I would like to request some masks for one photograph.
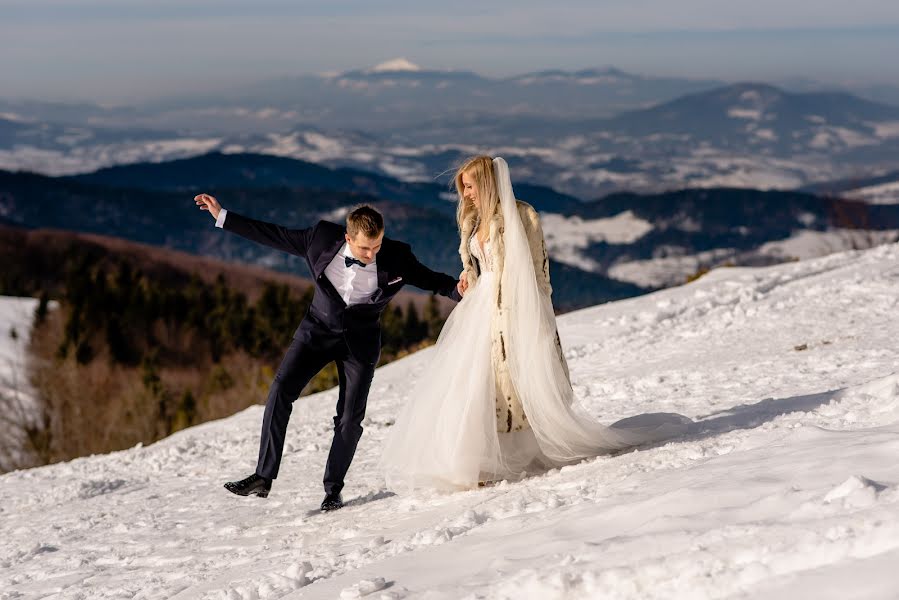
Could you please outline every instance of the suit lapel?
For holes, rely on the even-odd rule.
[[[379,301],[384,295],[388,279],[388,274],[386,267],[388,260],[385,256],[380,256],[384,253],[382,251],[377,258],[376,262],[377,268],[377,288],[368,300],[368,303],[374,303]]]
[[[325,248],[316,261],[314,267],[314,276],[319,277],[335,257],[342,247],[345,241],[342,237],[341,237]]]
[[[313,276],[325,294],[331,297],[333,301],[345,305],[344,301],[331,282],[325,275],[325,270],[333,260],[342,247],[345,240],[340,236],[331,242],[327,243],[313,264]]]
[[[388,273],[386,269],[383,261],[377,261],[377,278],[378,288],[383,291],[387,287],[388,277]]]

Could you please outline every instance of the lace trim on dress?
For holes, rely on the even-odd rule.
[[[477,228],[476,226],[469,240],[469,251],[477,260],[482,271],[494,271],[492,256],[489,250],[490,246],[490,240],[484,241],[483,248],[477,237]]]

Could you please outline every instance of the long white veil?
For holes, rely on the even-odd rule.
[[[553,463],[568,463],[623,448],[679,435],[685,432],[690,421],[684,416],[663,413],[632,418],[610,427],[599,423],[573,402],[573,389],[555,346],[556,322],[550,297],[539,289],[526,233],[517,208],[507,164],[503,158],[495,157],[493,163],[504,222],[505,259],[502,277],[503,295],[514,299],[514,310],[503,311],[503,329],[508,332],[507,353],[513,385],[542,452]]]
[[[538,286],[526,233],[517,208],[505,160],[496,157],[494,164],[503,215],[504,266],[500,282],[497,272],[485,269],[450,315],[386,440],[380,463],[391,489],[423,486],[450,489],[477,487],[479,481],[514,478],[535,468],[566,464],[619,449],[683,433],[687,420],[677,415],[640,415],[606,428],[573,402],[573,391],[556,347],[556,324],[551,300]],[[501,434],[497,433],[495,374],[493,370],[491,326],[498,313],[506,339],[505,348],[513,384],[531,428]],[[512,298],[512,308],[496,312],[494,287],[501,282],[503,298]]]

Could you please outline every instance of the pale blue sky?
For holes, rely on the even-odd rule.
[[[433,2],[402,0],[378,2],[323,0],[0,0],[0,96],[127,102],[232,85],[272,77],[358,68],[401,56],[426,67],[473,70],[486,75],[501,76],[548,68],[574,69],[610,65],[643,74],[764,80],[804,77],[839,83],[899,82],[899,0],[761,0],[734,2],[723,0],[580,0],[553,2],[530,0],[488,2],[463,0]]]

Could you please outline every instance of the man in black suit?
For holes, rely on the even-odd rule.
[[[299,326],[274,378],[265,407],[256,473],[242,480],[224,484],[234,494],[267,497],[279,469],[292,403],[311,379],[330,362],[336,362],[339,379],[339,393],[334,421],[334,435],[324,474],[325,498],[321,506],[323,511],[342,507],[341,489],[361,434],[369,389],[380,354],[380,316],[393,296],[407,283],[460,301],[465,286],[451,276],[432,271],[418,261],[407,244],[384,237],[384,223],[381,214],[370,206],[361,206],[347,214],[347,228],[324,220],[307,229],[291,229],[228,212],[209,194],[195,196],[196,204],[216,218],[216,226],[261,244],[304,258],[314,279],[315,289],[311,306]]]

